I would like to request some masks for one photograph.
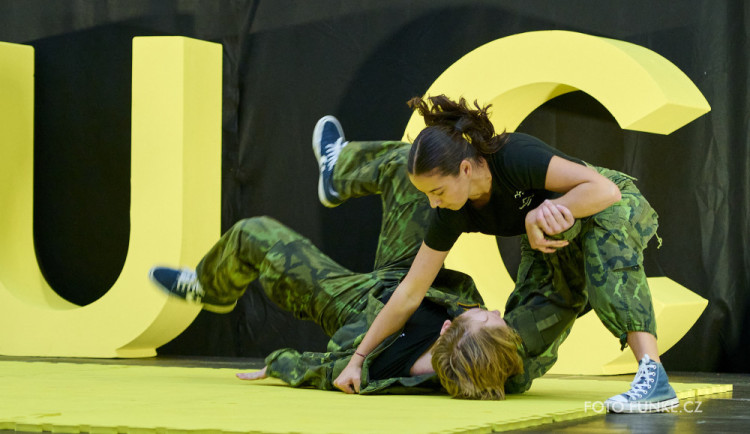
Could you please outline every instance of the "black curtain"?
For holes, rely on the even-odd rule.
[[[187,2],[154,0],[93,2],[0,0],[0,41],[28,44],[36,48],[35,189],[35,234],[37,253],[43,272],[61,296],[82,305],[102,296],[117,278],[127,255],[129,194],[131,37],[151,35],[182,35],[224,44],[222,231],[244,216],[271,215],[309,238],[327,254],[357,272],[371,269],[381,215],[377,198],[358,199],[332,210],[321,207],[316,196],[317,168],[310,149],[311,128],[322,114],[338,115],[349,139],[399,139],[410,115],[404,101],[425,91],[438,75],[466,53],[487,42],[523,31],[562,29],[623,40],[647,47],[672,61],[693,80],[712,106],[711,112],[667,137],[621,130],[602,106],[580,91],[548,102],[526,119],[520,128],[575,156],[637,176],[641,189],[659,213],[663,248],[646,250],[646,271],[651,276],[665,275],[709,300],[709,306],[691,331],[662,358],[670,370],[750,372],[750,357],[744,349],[750,345],[750,283],[748,254],[750,186],[748,126],[748,12],[743,0],[598,1],[480,0],[247,1],[229,0]],[[225,316],[203,312],[181,336],[158,350],[162,354],[262,357],[280,346],[321,351],[327,339],[316,327],[277,309],[252,284],[234,312]],[[498,241],[512,275],[517,264],[517,239]]]

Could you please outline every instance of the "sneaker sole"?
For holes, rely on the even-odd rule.
[[[330,202],[326,197],[322,171],[320,171],[320,161],[321,157],[320,150],[320,142],[322,138],[323,126],[326,122],[330,122],[336,125],[337,129],[342,132],[342,140],[346,140],[343,134],[343,129],[340,123],[334,116],[326,115],[319,120],[316,124],[313,133],[312,147],[319,167],[320,175],[319,173],[318,192],[319,200],[325,207],[332,208],[336,207],[340,204]]]
[[[673,398],[667,400],[654,403],[629,403],[625,402],[605,403],[607,410],[612,413],[622,414],[645,413],[653,413],[670,411],[671,410],[679,405],[679,398]]]
[[[225,314],[233,311],[237,304],[237,300],[235,302],[229,305],[203,304],[203,310],[218,314]]]

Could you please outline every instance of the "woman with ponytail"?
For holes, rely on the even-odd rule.
[[[427,127],[418,134],[411,147],[406,167],[412,184],[427,196],[433,210],[424,241],[407,274],[377,317],[355,352],[365,356],[387,336],[399,330],[420,303],[454,243],[463,232],[478,232],[499,236],[522,236],[522,257],[515,288],[506,305],[505,320],[523,338],[518,350],[524,360],[533,360],[534,353],[555,351],[569,331],[572,323],[549,334],[554,314],[547,316],[555,306],[582,312],[590,305],[608,329],[620,340],[622,348],[629,345],[639,363],[639,369],[629,391],[611,398],[605,403],[610,411],[627,412],[662,411],[677,405],[678,401],[659,360],[654,315],[649,288],[642,265],[643,250],[656,232],[658,216],[635,186],[632,177],[613,170],[593,166],[547,145],[535,137],[519,133],[496,132],[489,117],[488,106],[470,105],[462,98],[457,101],[441,96],[411,99],[409,106],[423,116]],[[361,358],[354,357],[333,384],[351,393],[358,390]],[[535,300],[540,300],[539,307],[530,320],[511,315],[518,306],[533,307]],[[443,370],[459,370],[449,354],[443,368],[435,367],[442,379],[462,374]],[[526,379],[542,375],[547,370],[524,364]],[[456,338],[450,349],[458,356],[468,336]],[[505,384],[513,386],[513,376]]]

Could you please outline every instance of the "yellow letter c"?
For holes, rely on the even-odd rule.
[[[428,95],[444,94],[493,104],[491,116],[497,130],[513,131],[531,112],[550,99],[575,90],[585,91],[607,108],[622,128],[653,133],[668,134],[709,111],[708,103],[689,78],[673,64],[658,54],[643,47],[621,41],[565,31],[540,31],[519,34],[496,40],[473,50],[448,68],[427,91]],[[576,322],[570,336],[560,348],[558,362],[550,372],[570,374],[618,374],[633,371],[632,355],[619,351],[619,342],[603,327],[594,314],[587,314]],[[503,264],[494,237],[475,233],[462,235],[446,260],[446,266],[468,273],[473,277],[488,307],[502,308],[514,285]],[[667,277],[649,278],[658,327],[658,343],[662,353],[673,345],[691,328],[708,302]],[[415,137],[424,126],[422,118],[414,113],[407,126],[403,140]],[[601,345],[591,346],[592,342],[611,342],[610,346]]]

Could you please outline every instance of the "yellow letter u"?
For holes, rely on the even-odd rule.
[[[32,47],[0,42],[0,237],[0,355],[86,357],[142,357],[155,355],[155,349],[177,336],[194,320],[200,308],[170,299],[151,286],[147,278],[148,269],[155,263],[195,264],[219,236],[220,224],[222,50],[220,45],[181,37],[145,37],[133,39],[131,178],[130,236],[128,254],[121,274],[111,289],[100,299],[86,306],[77,306],[59,297],[43,278],[35,257],[33,238],[33,149],[34,53]]]

